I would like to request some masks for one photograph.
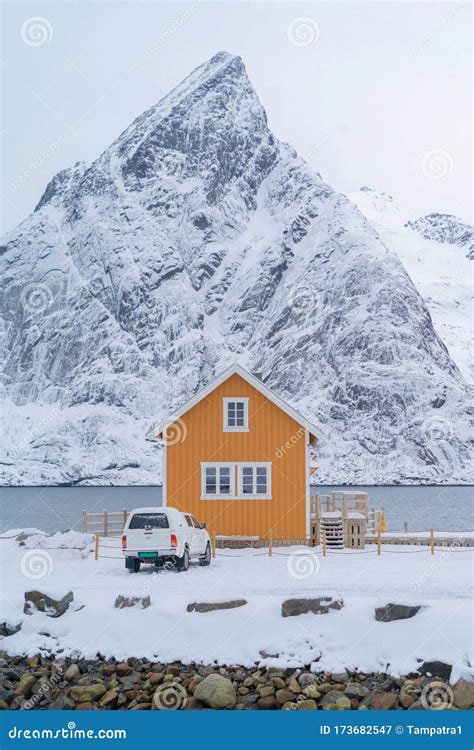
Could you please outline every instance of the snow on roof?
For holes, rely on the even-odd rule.
[[[291,417],[299,424],[306,428],[312,437],[319,439],[321,438],[321,431],[306,419],[290,405],[275,393],[257,377],[246,370],[238,364],[234,364],[210,382],[196,394],[179,408],[170,415],[161,421],[146,434],[147,440],[158,440],[163,430],[186,413],[188,411],[234,374],[238,374],[242,378],[263,395]]]

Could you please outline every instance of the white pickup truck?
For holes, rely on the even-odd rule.
[[[191,559],[198,559],[201,566],[208,566],[211,561],[211,545],[209,535],[206,529],[206,524],[200,523],[190,514],[181,512],[171,507],[146,507],[136,509],[131,512],[124,527],[122,539],[122,548],[126,568],[132,572],[139,572],[141,563],[152,563],[158,567],[167,562],[172,562],[179,571],[187,571]]]

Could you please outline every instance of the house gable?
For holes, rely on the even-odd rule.
[[[320,439],[321,435],[320,431],[300,414],[295,409],[276,394],[259,379],[238,365],[233,365],[212,381],[187,402],[161,422],[147,434],[147,438],[151,440],[159,440],[163,435],[164,430],[180,419],[204,399],[208,399],[210,394],[235,375],[242,380],[255,391],[267,399],[301,426],[308,431],[311,443]],[[230,397],[244,396],[246,394],[230,393]]]

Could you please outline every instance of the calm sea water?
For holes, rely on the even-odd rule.
[[[89,512],[114,511],[161,504],[161,487],[14,487],[0,488],[0,531],[17,528],[35,527],[48,532],[61,531],[72,529],[80,530],[83,509]],[[368,491],[370,507],[385,510],[389,531],[402,531],[407,521],[409,531],[423,531],[432,527],[441,531],[474,531],[474,488],[464,486],[424,487],[360,487],[351,488],[329,487],[317,487],[323,493],[339,489]]]

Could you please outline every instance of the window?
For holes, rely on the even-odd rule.
[[[232,432],[248,431],[248,398],[223,398],[224,416],[224,423],[223,427],[224,431]]]
[[[128,528],[132,530],[135,529],[145,529],[149,528],[154,529],[158,529],[169,528],[168,519],[166,513],[135,513],[131,519]]]
[[[189,527],[193,527],[193,523],[191,517],[189,515],[185,515],[185,519],[188,526]]]
[[[202,464],[202,497],[215,498],[234,496],[234,468],[232,464]]]
[[[269,499],[271,496],[271,464],[267,463],[261,463],[259,464],[239,464],[238,469],[238,496],[244,498]]]
[[[231,464],[218,463],[214,464],[206,463],[201,464],[201,499],[227,499],[234,500],[257,499],[271,499],[271,462],[245,463],[236,462]]]

